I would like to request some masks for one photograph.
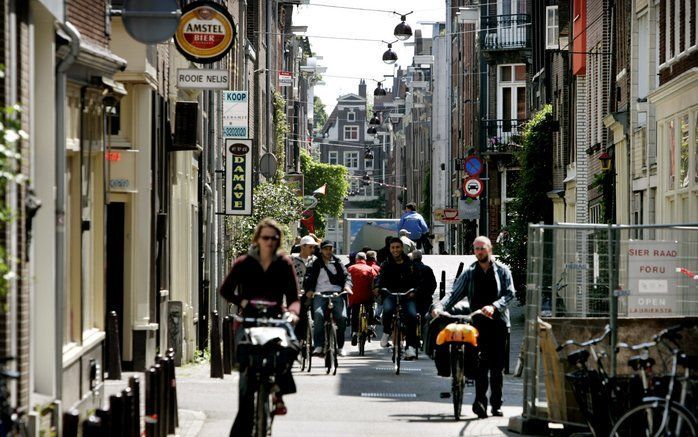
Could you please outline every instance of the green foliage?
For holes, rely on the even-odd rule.
[[[279,182],[266,181],[255,187],[253,195],[253,207],[251,216],[228,217],[227,222],[228,233],[231,237],[229,257],[233,258],[247,252],[257,224],[263,219],[269,217],[275,219],[281,226],[285,237],[281,247],[288,249],[292,245],[289,230],[291,224],[300,219],[300,214],[302,207],[301,200],[286,184]]]
[[[601,223],[610,224],[614,222],[613,216],[612,205],[614,200],[613,198],[615,194],[612,188],[613,184],[614,171],[611,169],[595,174],[590,187],[599,189],[601,193],[600,218]]]
[[[521,148],[514,154],[520,168],[519,178],[513,187],[513,201],[507,205],[507,209],[512,218],[507,227],[509,237],[498,249],[502,261],[511,268],[517,291],[517,297],[522,304],[525,300],[528,224],[541,222],[550,223],[552,219],[552,203],[547,195],[552,186],[552,165],[553,129],[552,106],[546,105],[542,110],[535,114],[525,127],[522,134]]]
[[[21,108],[17,105],[0,109],[0,229],[4,232],[5,225],[14,219],[18,212],[7,204],[6,192],[9,183],[22,184],[26,181],[26,177],[20,172],[18,166],[21,155],[17,152],[20,141],[28,139],[28,135],[21,128]],[[0,299],[4,300],[9,290],[9,284],[18,276],[11,269],[6,246],[0,246]],[[6,308],[0,308],[0,313],[4,313]]]
[[[276,176],[275,177],[276,180],[282,180],[285,174],[286,160],[286,139],[290,131],[286,113],[286,101],[280,93],[275,91],[273,100],[274,112],[273,120],[274,122],[274,136],[276,157],[279,163]]]
[[[318,96],[314,96],[313,104],[314,118],[314,127],[317,129],[321,129],[325,123],[328,117],[324,104]]]
[[[326,196],[318,196],[318,203],[315,209],[315,214],[316,234],[323,237],[325,225],[323,218],[327,216],[336,217],[341,217],[344,205],[344,200],[348,194],[349,184],[347,180],[348,174],[348,170],[343,165],[332,165],[320,162],[314,159],[305,150],[301,150],[301,171],[304,175],[304,194],[309,195],[315,190],[325,184],[327,184]]]

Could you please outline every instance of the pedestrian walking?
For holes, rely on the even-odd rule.
[[[415,242],[417,248],[422,249],[424,254],[431,254],[432,245],[429,239],[429,229],[422,215],[416,212],[416,203],[411,202],[406,205],[405,210],[401,217],[398,225],[398,229],[406,229],[409,233],[409,238]]]
[[[474,317],[472,322],[479,332],[478,343],[480,363],[476,378],[476,394],[472,411],[480,418],[486,418],[488,382],[489,382],[491,412],[493,416],[501,416],[503,376],[506,349],[505,345],[507,333],[510,323],[508,305],[513,300],[515,291],[512,275],[508,267],[492,259],[492,244],[488,237],[480,236],[473,241],[473,248],[477,261],[465,269],[454,284],[452,292],[434,305],[432,316],[437,317],[440,312],[467,313],[480,309],[485,317]],[[469,304],[469,309],[463,307],[466,300]]]

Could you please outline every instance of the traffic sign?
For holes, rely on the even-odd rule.
[[[484,188],[483,182],[477,178],[469,178],[464,181],[463,186],[463,194],[468,197],[473,198],[477,198],[482,192]]]
[[[482,172],[483,168],[483,163],[481,159],[477,156],[471,155],[466,158],[464,166],[464,170],[471,176],[477,176]]]

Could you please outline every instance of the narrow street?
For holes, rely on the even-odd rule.
[[[340,359],[337,376],[326,375],[321,360],[315,359],[311,372],[300,372],[298,366],[293,370],[299,393],[285,397],[288,413],[273,424],[273,436],[289,437],[301,435],[310,437],[395,435],[408,433],[419,437],[476,436],[494,436],[517,435],[506,430],[509,417],[521,414],[523,389],[521,378],[505,375],[503,417],[478,420],[470,409],[475,387],[467,387],[463,408],[465,418],[458,422],[454,421],[451,399],[440,399],[440,392],[450,391],[450,379],[437,376],[433,361],[421,354],[419,360],[403,362],[403,372],[395,376],[389,351],[381,349],[377,341],[368,344],[366,355],[359,358],[356,348],[347,341],[349,356]],[[222,436],[228,433],[237,409],[237,374],[227,375],[224,380],[210,379],[208,364],[186,366],[178,370],[178,394],[183,436]],[[522,336],[522,323],[521,308],[514,306],[510,360],[513,373]]]

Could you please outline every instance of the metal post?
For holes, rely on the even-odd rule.
[[[224,374],[231,374],[232,370],[231,349],[231,320],[230,316],[226,315],[223,319],[222,327],[223,353],[223,370]]]
[[[131,422],[130,421],[132,433],[133,437],[138,437],[140,434],[140,380],[137,376],[133,376],[129,378],[129,387],[133,396],[133,401],[134,407],[133,416]]]
[[[110,408],[112,426],[111,430],[111,434],[115,436],[121,436],[125,435],[123,425],[124,400],[122,394],[121,393],[114,395],[109,396],[109,410]]]
[[[79,412],[75,410],[71,410],[64,413],[63,416],[63,431],[62,435],[65,437],[78,437]]]
[[[118,317],[116,311],[111,311],[108,316],[107,325],[107,330],[108,366],[108,380],[121,380],[121,366],[120,343],[120,337],[118,327]]]
[[[211,359],[210,370],[210,377],[213,378],[223,378],[223,376],[221,346],[220,323],[219,314],[214,310],[211,315],[210,342]]]
[[[445,297],[446,279],[445,274],[446,276],[446,272],[442,270],[441,275],[439,298],[442,299]]]
[[[156,401],[155,397],[156,391],[156,372],[154,367],[151,367],[145,374],[145,430],[146,437],[156,437],[156,424],[154,415],[156,414],[156,410],[155,405]]]
[[[608,249],[609,291],[610,304],[609,308],[610,342],[610,376],[615,378],[616,374],[617,358],[614,352],[617,344],[618,298],[615,292],[618,288],[618,273],[615,267],[615,261],[618,260],[619,255],[618,235],[619,229],[616,229],[613,224],[609,224],[608,229],[608,238],[609,242]]]
[[[169,348],[167,352],[167,356],[171,359],[170,374],[170,382],[169,386],[171,403],[171,409],[170,413],[171,417],[174,422],[174,426],[175,428],[179,426],[178,411],[177,391],[176,386],[176,373],[174,361],[175,352],[173,348]]]

